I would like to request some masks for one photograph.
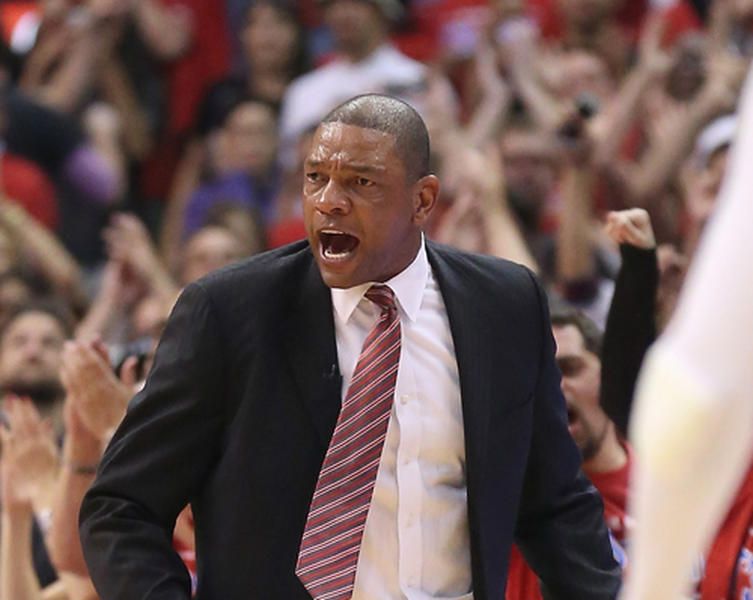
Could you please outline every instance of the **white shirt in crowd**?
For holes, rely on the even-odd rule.
[[[408,599],[472,600],[471,567],[466,495],[464,435],[458,369],[445,306],[423,244],[412,265],[385,283],[395,292],[401,324],[401,354],[393,406],[372,500],[366,523],[356,574],[354,600]],[[343,379],[343,400],[366,337],[378,319],[380,309],[363,296],[372,284],[368,283],[349,289],[332,289],[339,366]]]
[[[415,94],[425,83],[427,69],[423,64],[408,57],[389,44],[384,44],[363,60],[355,63],[342,59],[334,61],[300,77],[291,83],[284,99],[280,121],[281,150],[280,155],[283,166],[293,169],[297,160],[296,145],[298,138],[307,130],[317,125],[326,114],[342,102],[356,95],[367,93],[390,93],[414,104]]]

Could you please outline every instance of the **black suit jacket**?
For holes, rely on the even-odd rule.
[[[81,512],[81,535],[91,574],[103,600],[188,599],[190,585],[183,564],[171,548],[171,532],[176,515],[190,501],[196,521],[200,600],[302,600],[310,598],[293,571],[311,497],[340,407],[341,392],[330,291],[323,284],[307,243],[301,242],[245,261],[188,286],[174,309],[158,349],[153,370],[106,451],[94,485],[85,497]],[[476,600],[504,599],[509,549],[514,539],[552,594],[564,600],[603,600],[616,597],[620,573],[612,558],[599,495],[579,471],[580,457],[568,433],[545,297],[528,270],[498,259],[469,255],[429,243],[428,256],[446,303],[459,369],[465,432],[467,489],[473,587]]]

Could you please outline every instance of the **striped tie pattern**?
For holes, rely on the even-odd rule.
[[[380,318],[365,341],[344,400],[319,476],[310,508],[299,552],[296,573],[314,600],[346,600],[351,598],[361,541],[385,438],[395,390],[400,353],[400,323],[393,291],[387,286],[381,284],[370,287],[365,296],[381,308]]]

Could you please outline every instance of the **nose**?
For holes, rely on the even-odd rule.
[[[43,351],[43,347],[42,343],[36,340],[28,340],[24,345],[22,349],[22,355],[25,361],[31,361],[36,360],[42,355]]]
[[[338,182],[333,179],[330,179],[317,198],[316,207],[319,212],[329,215],[334,214],[346,214],[350,211],[351,203],[346,192]]]

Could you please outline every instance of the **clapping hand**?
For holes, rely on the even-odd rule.
[[[30,399],[9,396],[5,398],[4,408],[7,424],[0,427],[0,439],[2,443],[2,458],[0,462],[0,485],[2,489],[2,508],[7,511],[30,510],[32,505],[41,505],[47,499],[45,495],[54,485],[59,462],[58,452],[51,423],[42,419]]]
[[[67,401],[75,410],[86,428],[101,441],[106,441],[123,418],[127,405],[133,394],[133,382],[125,382],[118,379],[110,366],[106,350],[101,342],[86,343],[75,341],[68,341],[65,346],[62,359],[61,376],[67,395]],[[130,374],[133,370],[133,361],[129,360],[123,370]]]

